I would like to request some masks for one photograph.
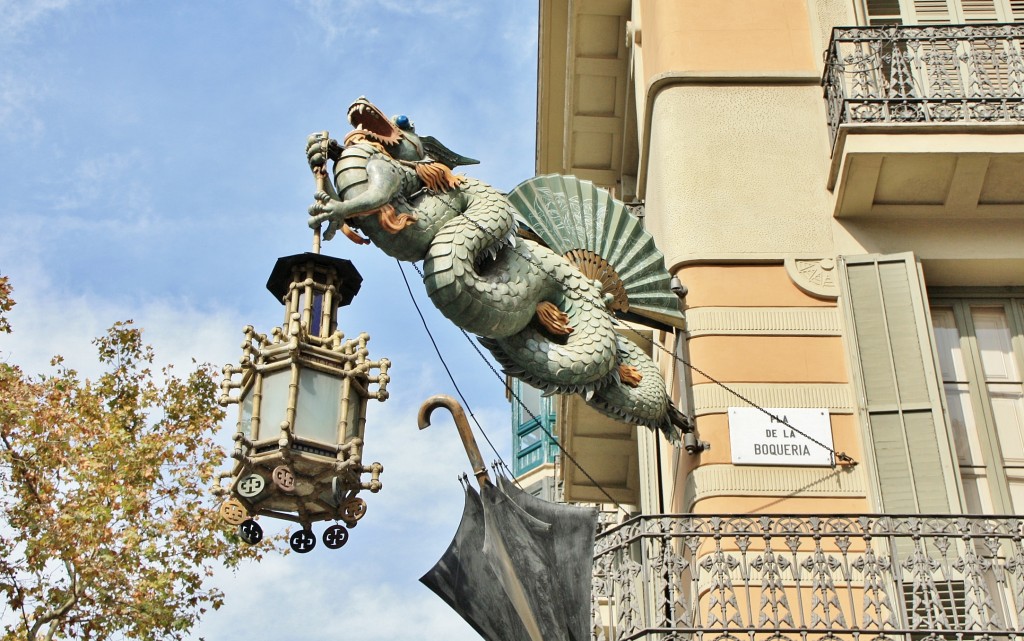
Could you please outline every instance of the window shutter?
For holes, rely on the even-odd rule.
[[[961,513],[956,469],[941,408],[941,393],[935,369],[926,301],[917,264],[912,254],[843,257],[840,262],[844,303],[848,324],[849,347],[867,426],[884,511],[901,513]]]
[[[902,21],[900,4],[899,0],[866,0],[866,10],[868,19],[870,25],[887,24],[900,24]]]
[[[949,4],[949,0],[913,0],[912,5],[913,15],[906,22],[909,24],[948,24],[956,21],[953,18],[955,14]]]
[[[964,23],[984,23],[1001,22],[1003,18],[997,8],[996,4],[996,0],[961,0],[960,4]]]
[[[1024,21],[1024,0],[863,0],[869,24],[915,24],[920,25],[941,24],[1012,22]]]

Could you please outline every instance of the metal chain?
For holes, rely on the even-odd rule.
[[[507,465],[472,410],[466,398],[459,387],[438,346],[423,314],[414,296],[400,261],[396,260],[409,295],[436,353],[464,407],[469,415],[503,467],[509,469]],[[515,484],[519,485],[517,479]]]
[[[775,422],[782,424],[830,453],[831,465],[833,468],[837,459],[846,464],[856,465],[856,461],[844,452],[839,452],[815,439],[783,418],[777,416],[682,358],[670,352],[660,344],[637,333],[641,337],[654,348],[660,350],[674,360],[706,378],[737,398],[770,417]],[[568,284],[558,279],[556,275],[552,274],[530,256],[515,251],[515,243],[495,235],[458,208],[454,207],[451,201],[444,198],[442,193],[426,190],[440,199],[449,209],[465,218],[499,245],[505,245],[519,257],[538,268],[542,274],[563,288],[569,288]],[[608,315],[614,324],[621,327],[629,328],[609,310],[603,302],[600,303],[582,293],[583,298]],[[424,276],[417,266],[417,272]]]
[[[498,371],[487,356],[480,350],[479,346],[466,331],[459,328],[463,335],[471,345],[478,355],[497,378],[501,381],[506,391],[530,417],[530,419],[537,422],[541,429],[548,437],[551,442],[558,447],[561,452],[577,467],[584,476],[608,498],[610,502],[623,512],[627,512],[608,492],[568,451],[563,448],[558,440],[554,435],[515,392],[511,388],[507,382],[506,376]],[[422,279],[426,278],[418,265],[412,263],[415,270]],[[510,473],[515,480],[515,478],[512,472],[500,457],[501,463]],[[423,324],[426,326],[425,319]],[[516,483],[518,486],[518,479]]]

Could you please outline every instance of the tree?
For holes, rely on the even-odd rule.
[[[181,378],[170,368],[153,371],[154,351],[143,343],[141,329],[122,321],[94,341],[104,372],[95,380],[84,379],[55,356],[53,374],[29,378],[17,367],[0,361],[0,594],[8,604],[7,620],[16,615],[19,621],[5,632],[2,640],[83,639],[182,639],[208,608],[219,608],[225,595],[206,584],[218,562],[232,569],[245,557],[259,557],[260,549],[238,544],[236,536],[219,520],[212,490],[223,455],[212,436],[224,414],[217,402],[216,371],[203,364]],[[0,276],[0,333],[12,331],[5,313],[14,305],[8,280]]]

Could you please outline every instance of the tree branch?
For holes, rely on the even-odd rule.
[[[12,463],[12,481],[14,472],[18,472],[19,481],[24,483],[38,504],[42,505],[43,503],[37,489],[29,477],[25,474],[24,469],[30,467],[18,451],[17,452],[6,434],[0,434],[0,439],[10,454]]]
[[[4,563],[3,566],[6,570],[11,582],[12,587],[16,592],[19,598],[17,598],[21,615],[22,621],[27,625],[29,619],[25,604],[25,595],[17,576],[17,574],[14,568]]]
[[[52,641],[57,629],[57,622],[67,614],[74,606],[78,602],[77,575],[72,564],[68,560],[63,560],[64,565],[68,574],[70,582],[69,598],[58,607],[46,614],[38,618],[33,624],[28,634],[28,641],[35,641],[40,628],[45,624],[50,623],[43,641]]]

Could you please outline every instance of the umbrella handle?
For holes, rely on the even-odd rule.
[[[473,469],[473,473],[482,489],[486,486],[492,484],[487,471],[474,436],[463,409],[455,399],[447,395],[434,395],[424,402],[419,411],[418,418],[419,430],[430,426],[430,416],[434,409],[441,407],[448,409],[453,416],[456,426]]]

